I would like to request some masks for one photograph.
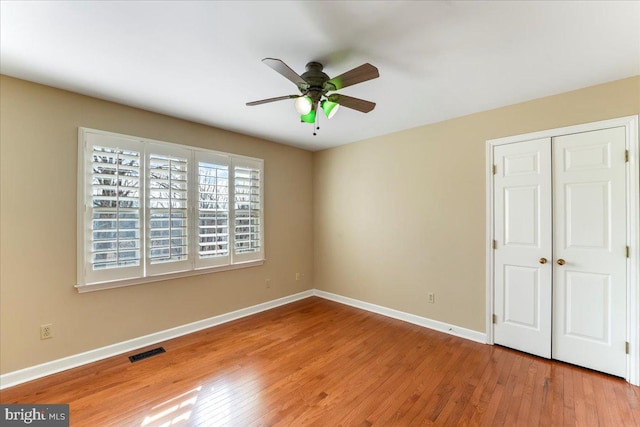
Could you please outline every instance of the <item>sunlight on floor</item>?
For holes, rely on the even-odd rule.
[[[260,406],[260,393],[259,379],[254,375],[245,370],[240,378],[233,379],[228,377],[215,382],[207,391],[207,395],[200,400],[198,407],[198,419],[205,421],[210,425],[226,425],[232,423],[239,413],[251,413],[250,407]],[[239,422],[236,418],[235,422]]]
[[[251,413],[251,408],[260,408],[260,381],[256,376],[245,372],[235,378],[231,376],[224,377],[206,385],[202,385],[163,402],[152,408],[141,423],[141,427],[162,427],[191,425],[199,423],[205,423],[205,425],[226,425],[239,420],[235,419],[239,413]]]
[[[144,427],[148,426],[161,427],[176,425],[182,425],[186,424],[191,416],[192,411],[198,398],[198,394],[203,387],[200,386],[164,402],[152,408],[152,414],[145,417],[141,425]]]

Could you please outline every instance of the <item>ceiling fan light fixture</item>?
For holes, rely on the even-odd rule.
[[[307,96],[300,96],[295,100],[294,105],[297,112],[303,116],[308,115],[312,110],[312,103],[311,99]]]
[[[314,124],[315,122],[316,115],[316,111],[314,110],[310,110],[307,114],[301,115],[301,122],[309,123]]]
[[[321,107],[328,119],[331,119],[336,113],[339,109],[339,104],[336,103],[328,100],[326,100],[322,102]]]

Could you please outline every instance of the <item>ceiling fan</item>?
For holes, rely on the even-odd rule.
[[[340,106],[367,113],[374,109],[376,103],[336,93],[330,94],[328,93],[359,83],[380,77],[378,70],[375,66],[368,63],[362,65],[333,78],[323,72],[323,65],[318,62],[309,62],[306,66],[306,72],[299,75],[281,60],[273,58],[266,58],[261,61],[295,84],[300,91],[300,95],[288,95],[245,103],[248,107],[288,99],[295,99],[295,108],[301,115],[301,122],[316,124],[317,118],[316,114],[318,108],[322,109],[328,118],[332,118]]]

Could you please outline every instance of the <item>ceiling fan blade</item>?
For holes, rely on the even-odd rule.
[[[289,99],[297,98],[300,96],[298,95],[286,95],[288,96],[283,96],[265,99],[246,103],[247,106],[253,106],[272,102]]]
[[[281,60],[273,58],[265,58],[261,61],[277,72],[298,86],[302,90],[309,86],[307,82],[299,75]]]
[[[377,68],[369,63],[364,64],[329,80],[330,83],[338,90],[355,84],[374,79],[379,77],[379,73]]]
[[[332,102],[338,103],[339,105],[365,113],[372,111],[375,107],[376,103],[357,98],[347,96],[339,94],[331,94],[327,99]]]

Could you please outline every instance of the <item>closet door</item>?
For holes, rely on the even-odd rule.
[[[495,309],[494,342],[499,344],[547,358],[551,358],[551,295],[552,253],[551,228],[552,224],[551,195],[551,142],[549,138],[494,147],[495,172],[494,177],[494,227],[496,244],[494,270],[494,305]]]
[[[553,138],[554,210],[553,339],[552,358],[624,377],[626,370],[625,342],[626,338],[626,235],[625,128],[613,128]]]

